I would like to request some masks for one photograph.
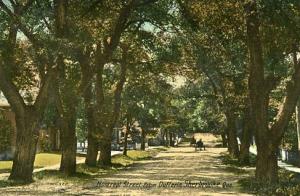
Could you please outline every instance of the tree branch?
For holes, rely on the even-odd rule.
[[[26,4],[20,8],[19,13],[21,15],[26,12],[35,1],[36,0],[28,0]]]
[[[144,6],[158,2],[158,0],[143,0],[140,2],[136,2],[134,6],[136,7],[140,7]]]
[[[121,66],[121,70],[119,82],[117,84],[114,94],[114,106],[112,118],[111,126],[114,127],[117,120],[119,116],[121,104],[121,96],[124,84],[125,84],[126,79],[127,63],[128,63],[127,56],[128,56],[127,52],[128,48],[126,46],[123,50],[122,58],[120,66]]]
[[[58,68],[54,67],[49,70],[49,71],[46,75],[42,85],[40,88],[40,89],[34,104],[35,109],[38,115],[42,115],[47,104],[47,101],[49,97],[49,92],[50,86],[53,81],[55,81],[55,77],[57,76],[57,69]]]
[[[281,105],[277,114],[275,123],[271,126],[271,131],[273,140],[272,141],[273,145],[278,145],[284,133],[286,126],[287,126],[291,116],[293,113],[300,94],[300,69],[297,69],[293,76],[291,81],[287,84],[286,91],[286,95],[284,99],[283,104]]]
[[[24,114],[26,105],[16,86],[6,77],[6,74],[3,67],[3,61],[0,55],[0,88],[3,93],[8,101],[14,112],[21,114]]]
[[[10,10],[3,2],[3,0],[1,0],[0,3],[0,7],[16,22],[19,28],[24,34],[35,46],[35,47],[40,48],[43,44],[43,42],[39,41],[39,40],[36,36],[36,34],[34,34],[21,22],[20,17],[21,16],[17,15]]]
[[[115,26],[112,32],[110,37],[105,40],[104,39],[105,51],[105,55],[107,56],[111,56],[112,54],[112,53],[118,45],[122,34],[125,29],[127,22],[136,1],[137,0],[131,0],[128,4],[124,6],[121,10]]]

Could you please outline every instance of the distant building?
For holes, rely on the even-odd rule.
[[[16,141],[16,129],[15,116],[14,112],[11,111],[10,106],[0,93],[0,115],[1,115],[7,120],[11,123],[12,129],[12,131],[10,141],[10,149],[4,152],[0,152],[0,160],[7,159],[12,159],[13,155],[15,151]]]

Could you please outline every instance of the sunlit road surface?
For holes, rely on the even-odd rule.
[[[240,192],[237,181],[248,174],[238,175],[229,170],[228,167],[221,162],[220,157],[222,153],[226,152],[225,148],[211,147],[216,145],[216,141],[210,136],[207,138],[203,136],[204,143],[208,145],[205,151],[197,151],[187,143],[183,143],[178,147],[170,148],[166,151],[162,151],[155,157],[149,160],[143,160],[126,169],[102,178],[92,180],[82,186],[75,185],[69,185],[45,184],[39,186],[34,183],[26,186],[20,187],[3,188],[2,193],[21,195],[248,195]]]

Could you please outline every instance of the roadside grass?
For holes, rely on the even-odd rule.
[[[19,186],[29,184],[26,182],[19,181],[7,180],[0,180],[0,188],[7,187]]]
[[[99,166],[94,167],[90,167],[84,164],[77,164],[77,170],[76,174],[71,176],[67,176],[57,170],[44,170],[34,173],[34,180],[33,185],[40,186],[46,186],[50,184],[61,185],[59,186],[68,185],[83,185],[99,178],[107,176],[117,172],[131,166],[137,162],[143,160],[148,159],[156,155],[158,152],[167,150],[167,148],[163,147],[159,148],[151,149],[147,151],[129,150],[127,156],[121,155],[117,155],[112,157],[112,166],[107,168],[102,168]],[[42,167],[54,165],[59,164],[61,156],[57,153],[41,153],[37,155],[35,163],[35,167]],[[25,185],[30,183],[18,182],[10,180],[2,179],[0,181],[0,187],[8,187]],[[9,172],[12,164],[10,160],[6,162],[1,164],[1,168],[5,169]]]
[[[228,153],[224,153],[218,158],[220,158],[223,164],[239,167],[242,167],[246,165],[241,164],[237,158],[232,158]],[[256,156],[251,154],[250,155],[249,164],[245,166],[248,167],[255,167],[256,161]]]
[[[59,164],[61,160],[61,156],[60,154],[48,153],[39,153],[41,154],[37,154],[36,159],[34,165],[36,167],[43,167]]]
[[[279,181],[278,183],[270,184],[264,184],[260,182],[257,181],[253,175],[250,177],[245,178],[238,181],[238,183],[241,187],[241,191],[253,194],[260,195],[272,195],[285,196],[283,195],[292,196],[299,196],[300,194],[300,175],[286,170],[281,168],[279,170]]]
[[[2,173],[6,173],[10,172],[10,171],[12,167],[12,161],[0,161],[0,175]]]
[[[227,153],[225,153],[220,156],[219,157],[224,165],[226,165],[225,171],[231,172],[235,174],[239,175],[243,174],[254,175],[256,157],[254,155],[250,155],[249,165],[244,165],[240,163],[238,159],[234,158],[233,158]]]
[[[40,168],[57,165],[58,164],[60,164],[61,158],[61,154],[59,153],[53,152],[49,153],[40,153],[36,155],[34,166],[35,169]],[[0,174],[3,173],[8,173],[11,171],[12,165],[12,161],[0,161]],[[80,158],[82,158],[82,155],[77,155],[77,159]]]
[[[235,166],[227,166],[224,170],[228,172],[230,172],[238,175],[245,174],[249,174],[249,171],[246,170]]]
[[[42,184],[51,184],[55,183],[62,184],[84,184],[92,181],[102,177],[108,176],[124,169],[127,167],[131,166],[139,161],[149,159],[154,156],[161,151],[166,150],[166,148],[157,148],[146,151],[131,150],[127,152],[127,156],[123,155],[116,155],[112,157],[112,167],[103,168],[99,166],[94,167],[90,167],[84,164],[77,164],[77,170],[76,174],[71,176],[67,176],[56,170],[46,170],[35,173],[34,177],[36,181],[35,183]]]
[[[36,155],[34,166],[36,168],[40,168],[49,166],[59,164],[61,159],[61,155],[60,155],[56,153],[40,153]],[[12,165],[12,161],[0,161],[0,173],[6,173],[11,171]]]
[[[152,157],[156,150],[157,152],[160,149],[155,149],[155,150],[147,151],[131,150],[127,152],[127,156],[123,155],[117,155],[113,157],[112,158],[112,162],[113,166],[118,167],[126,167],[131,165],[136,161],[148,159]]]

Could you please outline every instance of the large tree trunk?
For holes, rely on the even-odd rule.
[[[63,53],[60,53],[57,59],[57,64],[60,70],[59,76],[60,76],[59,80],[56,84],[56,104],[58,111],[60,115],[61,129],[61,139],[62,143],[61,147],[62,151],[62,155],[60,167],[60,171],[67,175],[72,175],[76,173],[76,151],[77,147],[76,132],[76,110],[78,102],[77,95],[76,91],[74,87],[77,84],[71,84],[67,79],[65,71],[66,68],[64,60],[65,57]],[[56,38],[68,38],[69,29],[67,17],[68,7],[68,0],[55,0],[54,4],[55,28]]]
[[[296,120],[297,130],[298,146],[298,150],[300,154],[300,101],[298,100],[296,108]]]
[[[87,47],[85,50],[81,51],[82,52],[78,55],[78,59],[80,63],[82,75],[81,82],[81,88],[80,88],[83,93],[85,112],[87,119],[87,128],[88,136],[87,134],[88,145],[86,158],[85,163],[87,165],[93,167],[97,165],[97,160],[99,144],[97,133],[95,117],[96,116],[95,111],[95,105],[93,102],[93,91],[92,87],[94,82],[93,77],[93,71],[92,64],[90,58],[91,49]]]
[[[244,119],[244,122],[241,142],[240,153],[239,159],[240,163],[244,165],[248,165],[250,162],[250,154],[249,150],[252,136],[252,129],[251,125],[252,123],[250,119],[250,115],[249,112],[246,111]]]
[[[245,7],[247,23],[247,39],[250,57],[249,70],[249,89],[251,113],[253,117],[253,127],[255,131],[255,139],[257,147],[257,152],[256,175],[257,180],[261,182],[272,182],[277,181],[277,162],[275,154],[271,152],[271,144],[270,131],[268,128],[268,123],[267,116],[269,96],[269,92],[271,89],[271,83],[267,83],[264,77],[264,65],[262,53],[262,48],[259,29],[259,24],[260,24],[258,15],[259,15],[257,8],[256,1],[252,1],[247,3]]]
[[[36,129],[36,121],[37,123],[36,115],[30,111],[30,107],[26,106],[21,96],[18,91],[17,87],[13,84],[12,79],[13,72],[16,68],[16,58],[15,60],[18,27],[12,19],[12,22],[9,29],[6,46],[6,50],[3,50],[0,55],[0,88],[3,92],[10,105],[15,113],[16,129],[17,127],[16,136],[16,147],[14,156],[12,170],[9,179],[14,180],[19,180],[27,182],[32,182],[32,176],[36,151],[36,147],[38,139],[38,133]],[[18,6],[13,8],[14,10],[14,14],[18,16],[19,12]]]
[[[56,105],[60,118],[61,136],[61,145],[62,155],[60,167],[60,171],[67,175],[72,175],[76,173],[76,153],[77,147],[76,130],[77,110],[78,100],[76,96],[76,91],[73,86],[74,84],[70,85],[69,81],[66,80],[65,72],[61,71],[59,80],[54,83],[54,91],[53,96],[55,97]],[[62,71],[65,67],[63,55],[59,55],[57,61],[58,66],[62,68]]]
[[[56,127],[51,127],[49,128],[50,136],[50,143],[51,151],[56,151],[58,150],[57,145],[58,147],[57,140],[57,133],[58,135]]]
[[[96,139],[92,134],[93,133],[88,133],[88,142],[87,153],[86,157],[85,164],[89,166],[94,167],[97,165],[97,159],[99,147],[98,141]]]
[[[166,143],[165,138],[165,131],[162,131],[161,129],[161,145],[165,146],[165,141]]]
[[[165,146],[168,147],[169,147],[169,138],[168,137],[169,135],[167,130],[165,130]]]
[[[144,128],[142,128],[141,131],[141,150],[145,150],[145,141],[146,137],[145,139],[146,135]]]
[[[261,182],[263,182],[268,183],[277,181],[278,177],[278,168],[277,161],[276,148],[268,148],[269,145],[268,144],[265,144],[261,145],[257,145],[257,152],[256,171],[256,178]]]
[[[7,51],[0,55],[0,89],[4,94],[16,116],[17,136],[16,140],[17,144],[14,159],[12,170],[10,178],[14,180],[31,181],[34,164],[34,162],[38,137],[37,124],[42,116],[46,106],[48,98],[48,91],[50,84],[54,79],[55,68],[49,68],[47,74],[41,71],[40,73],[41,85],[35,101],[33,105],[28,106],[19,92],[20,89],[15,85],[11,77],[13,72],[10,71],[15,70],[15,58],[16,39],[18,30],[21,30],[32,43],[35,47],[39,48],[40,39],[36,35],[31,33],[24,25],[19,25],[22,23],[18,20],[10,20],[15,24],[10,24],[10,26],[7,43]],[[6,7],[6,6],[3,2],[0,6],[11,16],[18,18],[30,8],[31,1],[24,4],[13,4],[11,9]],[[51,62],[47,62],[47,64],[51,64]]]
[[[34,167],[34,163],[38,138],[38,131],[36,126],[37,122],[36,119],[29,119],[33,114],[27,112],[25,116],[21,116],[17,114],[16,115],[17,136],[16,139],[16,149],[13,162],[12,170],[9,179],[14,180],[20,180],[28,182],[32,182],[32,175]]]
[[[127,156],[127,147],[128,139],[128,135],[130,131],[130,122],[128,116],[126,120],[127,121],[126,124],[126,128],[124,136],[123,152],[123,155]]]
[[[221,133],[222,143],[222,147],[227,147],[228,145],[227,137],[225,131]]]
[[[121,102],[121,96],[124,84],[126,80],[127,63],[127,57],[128,48],[124,46],[123,45],[122,51],[121,70],[120,74],[120,78],[116,86],[114,93],[113,111],[107,123],[102,125],[102,127],[104,130],[100,144],[100,153],[99,164],[103,166],[110,166],[111,164],[111,143],[113,130],[118,120],[120,114]],[[102,87],[101,89],[99,89],[97,97],[98,97],[98,101],[100,108],[100,112],[103,108],[103,102],[104,98],[103,89]],[[99,73],[98,77],[97,82],[101,87],[102,85],[102,76],[103,66],[100,71],[101,75]]]
[[[124,136],[123,152],[123,155],[127,156],[127,151],[128,137],[128,130],[126,130]]]
[[[239,149],[237,139],[236,119],[232,114],[226,114],[227,123],[228,139],[228,150],[230,155],[235,158],[238,158],[239,154]]]
[[[87,117],[88,137],[88,145],[86,158],[85,163],[89,166],[96,166],[97,162],[98,150],[98,143],[96,133],[95,121],[94,116],[94,111],[92,103],[92,89],[91,85],[87,85],[87,88],[85,89],[84,96],[85,106],[85,110]]]
[[[111,166],[111,142],[112,134],[111,136],[112,130],[106,130],[104,134],[103,135],[102,140],[101,138],[99,146],[100,148],[100,154],[99,159],[98,161],[100,166],[104,167],[108,167]]]
[[[173,147],[174,147],[173,136],[172,132],[169,132],[170,142],[170,146]]]
[[[258,159],[256,167],[256,177],[258,181],[270,183],[277,181],[278,179],[276,152],[285,130],[294,111],[300,92],[300,70],[296,52],[294,52],[294,72],[291,78],[291,81],[287,83],[286,90],[286,94],[277,114],[274,122],[270,129],[268,126],[268,116],[269,94],[276,84],[275,78],[271,75],[267,78],[264,77],[264,67],[263,52],[260,36],[260,26],[259,15],[256,3],[256,1],[249,1],[245,6],[247,30],[247,42],[250,56],[249,71],[249,90],[251,111],[253,118],[253,124],[255,132],[255,136],[257,147]]]
[[[62,143],[62,155],[60,167],[60,171],[67,175],[72,175],[76,173],[76,151],[77,147],[76,130],[75,128],[76,124],[76,111],[74,115],[73,113],[70,118],[64,119],[62,123],[63,124],[62,131],[61,139]]]

